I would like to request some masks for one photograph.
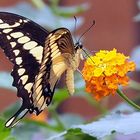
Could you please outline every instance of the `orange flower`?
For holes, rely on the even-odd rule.
[[[82,71],[83,77],[85,79],[86,85],[86,91],[92,94],[95,98],[95,99],[100,100],[102,97],[107,96],[111,94],[115,94],[116,90],[117,90],[119,85],[125,86],[128,85],[129,77],[128,79],[127,73],[135,70],[135,63],[131,61],[129,63],[128,58],[130,57],[127,57],[120,53],[119,52],[118,54],[116,49],[111,50],[113,51],[100,50],[102,51],[96,53],[95,56],[90,56],[86,61],[84,65],[84,67]]]
[[[35,114],[31,114],[30,117],[32,120],[43,122],[47,121],[47,118],[48,114],[46,110],[45,110],[42,112],[37,116]]]

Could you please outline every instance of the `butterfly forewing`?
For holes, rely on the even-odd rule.
[[[8,13],[0,13],[0,45],[3,49],[8,58],[14,63],[14,68],[12,74],[14,77],[14,81],[13,85],[18,87],[16,88],[18,88],[28,82],[33,82],[35,76],[38,72],[42,57],[44,43],[46,38],[48,34],[48,32],[35,23],[23,17],[14,14]]]
[[[18,92],[17,95],[23,99],[23,103],[21,112],[23,110],[26,108],[30,108],[31,104],[30,96],[32,87],[35,80],[35,76],[38,74],[40,65],[42,58],[43,52],[43,48],[45,45],[45,40],[48,35],[48,32],[37,24],[21,16],[9,13],[1,12],[0,13],[0,45],[9,59],[14,65],[14,66],[13,70],[11,74],[14,78],[13,85],[17,87]]]

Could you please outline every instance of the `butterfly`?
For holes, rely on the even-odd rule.
[[[13,84],[11,84],[17,88],[17,96],[22,99],[22,104],[18,111],[6,122],[5,127],[12,127],[16,125],[27,113],[34,113],[38,116],[44,109],[44,108],[50,104],[55,90],[55,87],[59,79],[64,72],[66,73],[66,83],[69,93],[72,94],[74,93],[74,73],[78,68],[81,59],[82,53],[81,54],[82,45],[78,42],[74,44],[70,31],[66,28],[59,28],[50,32],[49,32],[36,23],[24,17],[12,13],[4,12],[0,12],[0,45],[2,49],[7,57],[13,64],[13,69],[11,73],[13,77]]]

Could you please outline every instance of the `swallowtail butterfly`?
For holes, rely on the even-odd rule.
[[[22,98],[22,104],[20,108],[6,123],[5,127],[12,127],[16,124],[28,113],[36,113],[36,115],[40,114],[44,108],[50,104],[53,96],[56,84],[62,73],[66,72],[66,84],[68,88],[69,93],[73,95],[74,89],[74,72],[78,67],[80,62],[81,56],[81,50],[82,46],[78,43],[74,44],[73,39],[72,41],[72,36],[69,30],[65,28],[60,28],[49,32],[34,22],[24,17],[11,13],[4,12],[0,12],[0,45],[8,59],[13,63],[13,69],[11,73],[14,79],[13,84],[17,89],[17,96]]]

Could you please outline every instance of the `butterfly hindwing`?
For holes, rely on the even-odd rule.
[[[33,101],[34,107],[37,107],[37,112],[39,112],[43,110],[45,106],[45,104],[49,105],[52,99],[54,93],[55,87],[55,86],[61,75],[67,68],[67,62],[66,64],[64,55],[67,54],[74,54],[74,46],[70,32],[65,28],[61,28],[55,30],[49,34],[45,42],[45,46],[43,52],[43,57],[39,73],[36,77],[36,79],[33,88],[33,93],[32,98],[33,96]]]

